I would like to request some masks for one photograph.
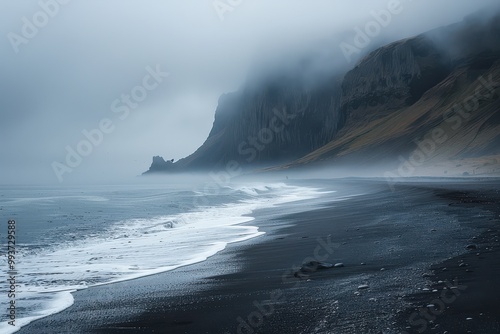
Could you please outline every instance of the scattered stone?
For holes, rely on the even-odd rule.
[[[334,266],[335,268],[344,267],[344,264],[342,263],[336,263]]]
[[[447,268],[445,267],[441,269],[443,270],[441,271],[447,271]]]
[[[369,286],[365,284],[366,285],[362,285],[358,286],[359,291],[360,290],[364,289],[368,289],[369,287]]]
[[[369,302],[370,301],[374,302],[378,300],[375,298],[369,298]]]
[[[361,265],[365,265],[364,261],[363,263],[362,261]]]
[[[462,263],[459,264],[459,267],[463,267],[467,265],[466,264],[462,262]]]
[[[385,268],[381,268],[380,271],[385,271]]]
[[[477,249],[477,246],[474,244],[470,244],[466,246],[466,249],[469,250],[473,250]]]
[[[465,319],[468,321],[473,320],[473,319],[469,317]]]
[[[429,308],[433,308],[436,306],[434,304],[430,304],[425,307]]]

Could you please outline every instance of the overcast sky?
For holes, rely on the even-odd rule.
[[[321,45],[327,55],[326,62],[349,65],[333,35],[343,34],[347,43],[353,43],[356,27],[364,28],[373,18],[370,13],[387,9],[391,0],[240,0],[156,0],[63,0],[55,7],[56,0],[27,1],[3,0],[0,4],[0,183],[59,183],[53,162],[65,165],[68,170],[61,170],[63,182],[115,180],[119,178],[133,177],[148,169],[153,155],[178,159],[188,155],[203,143],[210,131],[219,95],[239,89],[247,76],[249,69],[268,59],[286,59],[290,53],[304,52],[313,45]],[[390,24],[382,28],[378,38],[391,41],[461,20],[463,16],[497,0],[460,1],[456,0],[401,0],[400,13],[392,16]],[[89,154],[69,167],[66,162],[68,147],[76,151],[81,140],[86,140],[83,130],[92,131],[100,126],[105,129],[102,140],[97,136]],[[122,94],[130,95],[133,89],[139,100],[120,101]],[[82,144],[80,150],[90,149]]]

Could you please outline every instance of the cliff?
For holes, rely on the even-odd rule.
[[[345,76],[342,86],[340,111],[347,120],[343,127],[328,144],[283,167],[288,168],[314,163],[325,163],[337,165],[352,165],[385,163],[394,168],[411,162],[413,169],[422,169],[449,161],[500,155],[500,105],[499,94],[500,72],[500,15],[481,25],[470,18],[463,23],[436,30],[420,36],[391,44],[372,52]]]
[[[184,170],[221,168],[230,161],[236,161],[242,166],[267,167],[275,165],[277,169],[298,167],[311,163],[333,165],[389,162],[396,166],[403,160],[411,158],[421,150],[422,144],[432,142],[432,150],[428,149],[419,166],[430,165],[445,161],[500,154],[500,107],[498,87],[500,80],[500,15],[493,16],[485,22],[471,16],[463,22],[390,44],[371,52],[353,68],[312,89],[304,86],[298,78],[285,75],[273,77],[257,84],[247,85],[237,92],[223,95],[219,101],[212,129],[206,141],[196,152],[174,164],[176,169]],[[165,166],[154,171],[171,170],[170,166]]]
[[[205,142],[191,155],[178,161],[173,165],[179,170],[213,169],[220,168],[230,161],[236,161],[242,166],[268,166],[285,162],[299,158],[329,142],[343,123],[342,114],[338,112],[340,95],[340,79],[332,78],[325,86],[307,89],[297,80],[284,77],[278,77],[256,84],[249,85],[237,92],[222,95],[219,100],[212,129]],[[155,168],[151,172],[162,170]],[[172,171],[165,167],[164,171]]]
[[[352,70],[346,74],[342,84],[341,103],[340,107],[342,113],[350,114],[350,119],[356,121],[360,119],[367,120],[383,116],[410,105],[419,100],[423,93],[446,77],[450,69],[449,58],[440,53],[434,43],[427,38],[421,36],[394,43],[376,50],[365,58]]]

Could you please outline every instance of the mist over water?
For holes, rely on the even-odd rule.
[[[389,23],[348,61],[340,48],[341,42],[354,45],[358,29],[365,30],[375,18],[388,10],[389,1],[358,1],[354,4],[343,1],[246,1],[221,15],[210,1],[194,4],[181,1],[157,2],[109,1],[61,2],[56,8],[52,1],[46,0],[43,6],[37,3],[5,2],[0,5],[0,30],[5,37],[0,45],[4,60],[0,66],[0,94],[2,121],[0,125],[2,168],[0,183],[59,183],[52,163],[66,163],[69,148],[76,151],[80,142],[88,139],[82,132],[103,129],[100,121],[109,120],[108,131],[99,142],[88,149],[92,152],[64,174],[64,182],[124,182],[147,170],[152,156],[161,155],[168,159],[177,159],[187,156],[203,143],[209,133],[219,95],[239,89],[244,83],[283,73],[292,73],[309,85],[328,79],[331,74],[344,72],[354,66],[357,60],[380,45],[458,21],[484,6],[497,4],[497,1],[401,1],[397,14],[391,14]],[[140,95],[148,67],[168,74],[153,90],[146,89],[147,97],[125,103],[121,98],[134,92]],[[111,106],[118,99],[121,107],[134,105],[125,119]],[[43,21],[25,37],[34,18]],[[13,42],[12,33],[26,40],[21,44]],[[52,15],[45,21],[41,20],[48,10]],[[154,87],[154,81],[146,81],[146,87]]]

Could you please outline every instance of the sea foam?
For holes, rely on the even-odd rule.
[[[264,234],[255,226],[248,225],[254,218],[249,215],[256,210],[271,207],[284,203],[317,197],[321,193],[316,189],[276,184],[269,185],[262,184],[253,186],[227,187],[225,195],[231,194],[232,201],[214,206],[197,207],[190,211],[176,214],[123,220],[115,222],[101,232],[78,240],[67,240],[44,247],[21,247],[18,251],[18,278],[17,295],[21,297],[16,300],[16,306],[24,312],[18,312],[15,328],[5,321],[0,324],[0,332],[10,333],[35,320],[61,311],[73,304],[72,292],[94,286],[128,280],[168,271],[184,266],[203,261],[226,248],[228,244],[247,240]],[[4,283],[0,288],[0,302],[5,305],[7,287]],[[99,196],[83,196],[78,200],[99,201],[106,200]],[[1,269],[6,268],[6,263],[1,263]],[[57,201],[57,197],[50,197],[51,201]]]

